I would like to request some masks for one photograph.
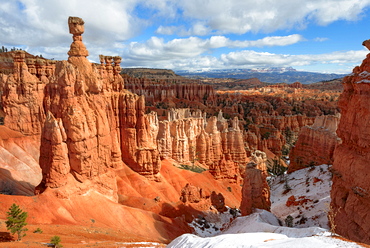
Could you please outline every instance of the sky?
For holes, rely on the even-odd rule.
[[[176,70],[245,69],[271,67],[292,67],[298,70],[328,73],[350,73],[353,67],[360,64],[369,51],[361,45],[364,40],[370,39],[370,0],[201,0],[18,0],[0,0],[0,45],[10,48],[15,47],[24,49],[30,53],[52,59],[65,60],[73,37],[69,33],[67,20],[69,16],[81,17],[85,22],[85,31],[83,40],[90,54],[88,59],[93,62],[99,62],[98,54],[123,57],[121,67],[141,67],[171,69]]]

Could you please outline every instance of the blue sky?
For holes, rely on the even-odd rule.
[[[99,54],[123,56],[122,67],[139,67],[162,68],[178,70],[198,70],[273,67],[292,67],[299,70],[313,71],[329,73],[348,73],[363,60],[368,52],[362,45],[362,41],[370,38],[370,0],[227,0],[70,0],[2,0],[0,6],[0,44],[9,47],[20,47],[33,54],[42,54],[45,58],[66,59],[72,38],[68,31],[67,20],[69,16],[77,16],[83,18],[85,22],[84,42],[90,53],[89,60],[97,62]]]

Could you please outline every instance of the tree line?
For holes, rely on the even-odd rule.
[[[7,49],[9,48],[2,46],[0,49],[0,53],[11,51],[23,50],[20,48],[15,48],[17,47],[10,48],[10,50]]]

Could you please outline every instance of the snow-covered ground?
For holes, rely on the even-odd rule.
[[[185,234],[172,241],[167,247],[170,248],[223,248],[227,247],[246,248],[265,248],[269,247],[288,248],[302,248],[323,247],[327,248],[344,247],[350,247],[352,248],[363,247],[355,243],[343,241],[333,237],[327,230],[328,226],[326,215],[329,207],[330,199],[331,177],[328,164],[300,170],[280,178],[277,178],[271,181],[271,189],[272,213],[264,210],[257,210],[251,215],[237,218],[230,223],[226,223],[232,216],[226,213],[218,217],[205,217],[207,225],[199,224],[203,221],[196,220],[192,224],[197,235],[191,234]],[[286,227],[285,220],[288,215],[292,216],[291,222],[287,224],[294,227]],[[212,223],[212,218],[217,221]]]
[[[206,212],[203,217],[194,219],[189,225],[194,229],[194,233],[199,236],[202,237],[211,237],[219,234],[223,232],[222,231],[230,226],[232,220],[236,217],[241,215],[239,210],[235,209],[227,208],[229,210],[223,213]]]
[[[177,238],[170,243],[166,248],[223,248],[227,247],[240,248],[265,248],[269,247],[286,248],[311,248],[315,247],[336,248],[336,247],[357,248],[362,247],[354,243],[343,241],[330,236],[331,234],[324,229],[319,227],[299,228],[292,228],[279,226],[279,220],[271,213],[264,210],[257,210],[254,214],[244,217],[240,217],[233,221],[227,230],[221,232],[221,234],[213,237],[207,237],[203,238],[193,234],[185,234]]]
[[[329,228],[327,217],[327,213],[329,209],[331,184],[331,173],[329,170],[330,166],[326,165],[314,166],[316,167],[302,169],[289,174],[274,178],[270,184],[271,198],[271,212],[279,218],[285,226],[285,221],[288,215],[293,216],[292,223],[292,227],[304,227],[317,226],[325,228]]]

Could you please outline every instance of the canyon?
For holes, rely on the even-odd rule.
[[[188,223],[207,213],[218,214],[240,208],[242,215],[249,215],[257,209],[271,210],[268,168],[274,160],[288,167],[288,173],[322,164],[334,164],[331,170],[333,174],[332,206],[335,212],[338,233],[355,240],[369,242],[363,235],[369,230],[366,224],[367,189],[365,168],[367,146],[366,129],[366,99],[369,57],[345,79],[343,95],[338,80],[305,86],[299,83],[270,85],[255,79],[236,83],[244,89],[238,90],[226,83],[220,87],[181,77],[168,70],[162,71],[147,69],[121,70],[121,57],[100,55],[98,63],[92,63],[86,58],[90,55],[83,42],[84,21],[77,17],[69,17],[68,26],[73,40],[68,53],[68,60],[60,61],[50,60],[19,50],[0,54],[0,89],[1,95],[0,118],[0,173],[1,198],[0,219],[4,219],[8,207],[15,201],[30,214],[30,225],[52,225],[90,226],[120,230],[121,240],[148,241],[167,243],[184,233],[192,231]],[[359,179],[354,184],[353,175]]]
[[[202,112],[185,109],[174,109],[168,112],[167,120],[159,120],[157,112],[146,113],[145,97],[134,94],[124,88],[125,79],[120,74],[120,56],[100,56],[100,64],[93,64],[87,60],[88,52],[82,40],[84,22],[81,18],[71,17],[68,22],[73,41],[70,48],[68,61],[53,61],[30,55],[21,50],[8,53],[7,66],[11,61],[14,67],[4,69],[0,82],[2,95],[1,106],[3,121],[1,128],[1,177],[2,193],[1,218],[5,219],[5,213],[10,202],[16,202],[33,217],[28,223],[35,225],[79,224],[93,222],[96,227],[121,229],[125,237],[133,237],[161,242],[167,242],[190,229],[186,224],[203,211],[226,211],[225,206],[240,207],[243,164],[247,161],[242,131],[237,118],[229,122],[220,115],[207,120]],[[199,167],[207,171],[198,173],[183,169],[183,166]],[[189,195],[194,187],[199,191],[195,200]],[[187,94],[182,97],[191,97],[187,87],[180,89]],[[107,211],[92,206],[104,206]]]

